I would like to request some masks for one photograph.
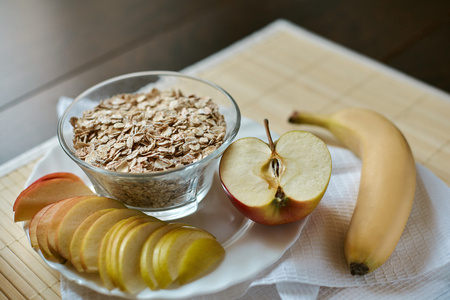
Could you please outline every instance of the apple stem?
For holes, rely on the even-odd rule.
[[[266,132],[266,133],[268,140],[269,146],[273,154],[275,151],[275,146],[272,139],[269,128],[269,123],[268,119],[264,119],[264,125]]]

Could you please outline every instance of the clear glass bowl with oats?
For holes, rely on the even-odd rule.
[[[57,132],[60,145],[67,154],[86,174],[92,183],[97,194],[118,199],[131,208],[135,208],[164,220],[176,219],[191,214],[196,211],[198,203],[203,199],[210,189],[220,156],[235,137],[240,127],[240,111],[234,99],[224,90],[213,83],[176,72],[160,71],[150,71],[128,74],[107,80],[87,90],[77,97],[67,109],[59,121]]]

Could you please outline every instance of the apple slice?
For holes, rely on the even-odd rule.
[[[70,245],[70,260],[72,264],[80,273],[85,271],[81,262],[81,247],[82,241],[87,232],[94,222],[100,218],[100,217],[109,212],[118,208],[109,208],[105,209],[99,211],[92,214],[81,223],[77,228],[72,238]]]
[[[43,208],[37,213],[36,213],[30,221],[29,226],[29,231],[30,243],[32,247],[36,250],[39,249],[39,246],[37,238],[37,234],[36,232],[38,224],[41,218],[49,208],[55,204],[56,203],[53,203]]]
[[[23,197],[21,196],[29,191],[26,190],[30,189],[33,186],[41,182],[52,179],[61,178],[67,178],[72,179],[75,181],[84,182],[79,177],[72,173],[64,172],[57,172],[53,173],[47,174],[39,178],[33,182],[19,194],[18,198]],[[13,211],[15,211],[16,203],[14,203],[13,207]]]
[[[221,244],[217,240],[209,238],[201,238],[195,240],[189,244],[184,252],[178,266],[178,274],[177,281],[179,285],[183,285],[193,281],[205,275],[215,269],[223,259],[225,255],[225,251]]]
[[[55,173],[50,173],[43,176],[39,178],[29,185],[35,184],[35,183],[51,179],[60,178],[68,178],[72,179],[76,181],[83,182],[80,177],[72,173],[66,172],[53,172]]]
[[[113,225],[121,220],[126,219],[133,216],[146,216],[143,212],[136,210],[129,209],[125,208],[112,211],[99,218],[88,230],[83,238],[80,251],[81,257],[81,262],[85,271],[88,272],[98,272],[98,267],[99,253],[101,242],[107,232]]]
[[[111,198],[97,196],[93,196],[88,199],[77,204],[69,210],[59,224],[56,237],[56,247],[61,256],[69,260],[70,258],[70,243],[77,228],[87,217],[96,212],[108,208],[125,208],[125,205],[118,201]]]
[[[117,277],[118,277],[118,262],[119,258],[120,248],[126,235],[134,228],[139,225],[151,222],[161,223],[165,224],[164,222],[155,218],[148,216],[136,219],[134,221],[127,223],[119,229],[117,231],[112,237],[111,246],[107,254],[106,259],[108,276],[114,284],[115,286],[119,285]]]
[[[140,265],[141,275],[144,281],[151,290],[158,290],[159,288],[153,269],[153,255],[155,247],[158,241],[168,232],[174,229],[186,225],[179,223],[171,223],[156,230],[149,236],[143,246],[141,256]]]
[[[58,202],[53,205],[45,212],[43,214],[39,220],[36,229],[36,237],[38,244],[39,249],[45,258],[50,261],[59,262],[64,262],[65,260],[57,251],[53,251],[49,248],[48,237],[48,233],[51,222],[53,218],[64,205],[73,201],[78,201],[81,197],[72,197],[74,198],[69,198]]]
[[[117,264],[117,273],[116,278],[119,288],[131,294],[135,294],[145,289],[147,286],[141,275],[140,266],[140,261],[142,249],[143,246],[148,237],[157,229],[165,225],[165,222],[146,222],[148,223],[141,224],[131,229],[124,237],[120,246]]]
[[[206,231],[192,227],[181,227],[172,230],[165,234],[158,242],[155,247],[153,255],[153,268],[156,280],[160,288],[163,289],[169,287],[177,278],[181,259],[189,244],[195,240],[202,238],[206,238],[215,239],[215,237]]]
[[[84,201],[88,201],[98,196],[80,196],[78,197],[74,197],[71,201],[67,201],[67,203],[63,204],[55,213],[50,222],[48,226],[47,233],[47,239],[48,247],[52,253],[59,253],[59,250],[57,248],[57,234],[59,226],[63,219],[70,210],[76,205]]]
[[[13,208],[15,213],[14,218],[14,222],[30,220],[40,209],[52,203],[75,196],[94,195],[94,193],[79,179],[75,179],[71,177],[58,177],[54,178],[50,178],[46,180],[38,180],[20,193],[15,202]]]
[[[329,151],[325,143],[313,134],[302,131],[291,131],[284,134],[274,144],[271,138],[267,119],[265,124],[269,145],[260,140],[252,137],[239,139],[230,145],[225,151],[221,159],[219,170],[220,178],[224,189],[234,206],[245,216],[258,223],[269,225],[285,224],[305,218],[314,210],[322,198],[328,186],[331,174],[332,163]]]
[[[114,282],[109,273],[109,259],[114,238],[118,231],[126,225],[138,219],[145,218],[140,216],[134,216],[127,219],[122,220],[113,225],[108,231],[101,242],[100,250],[99,255],[99,273],[101,280],[103,284],[108,290],[112,290],[116,287]]]

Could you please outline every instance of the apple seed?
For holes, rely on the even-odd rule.
[[[272,139],[270,132],[268,119],[264,119],[264,125],[270,149],[271,149],[273,158],[270,161],[269,165],[272,172],[273,176],[276,180],[277,191],[273,200],[271,201],[279,207],[287,206],[288,199],[280,185],[279,180],[281,174],[284,169],[283,166],[282,161],[278,154],[276,153],[275,146]],[[272,180],[268,180],[273,183],[273,178]]]
[[[271,164],[270,164],[272,168],[274,176],[278,178],[280,175],[280,161],[279,163],[278,159],[275,158],[271,160]]]

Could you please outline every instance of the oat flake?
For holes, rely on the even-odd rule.
[[[85,111],[81,118],[71,118],[70,122],[73,126],[74,136],[73,141],[77,156],[94,166],[113,171],[135,173],[141,173],[168,170],[195,162],[209,155],[222,144],[226,130],[226,124],[223,116],[219,112],[217,106],[210,97],[201,97],[194,95],[184,96],[182,92],[173,90],[160,91],[154,88],[151,92],[138,94],[121,94],[102,101],[93,109]]]

